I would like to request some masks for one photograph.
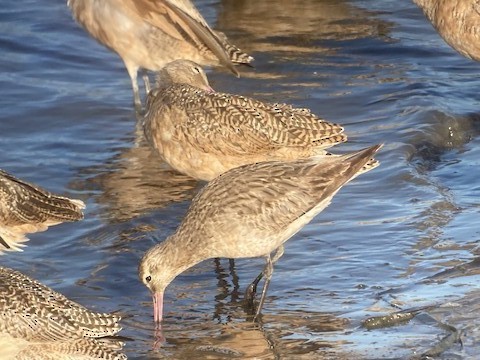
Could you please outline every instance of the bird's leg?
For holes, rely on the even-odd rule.
[[[254,301],[256,294],[258,284],[263,277],[263,270],[247,288],[244,296],[245,306],[247,309],[248,313],[250,313],[250,311],[254,309]]]
[[[139,93],[137,75],[138,71],[138,67],[132,64],[125,62],[125,65],[131,79],[132,87],[134,95],[134,99],[135,109],[137,113],[142,113],[142,104],[141,99]]]
[[[244,296],[246,303],[247,307],[252,308],[253,308],[253,301],[256,294],[256,292],[258,284],[263,277],[264,276],[264,272],[263,270],[247,288]],[[277,248],[273,257],[271,261],[273,265],[284,253],[284,249],[283,245],[278,248]]]
[[[263,277],[266,278],[259,305],[258,305],[254,320],[255,321],[260,313],[262,307],[265,300],[266,294],[273,271],[273,265],[284,253],[284,248],[282,244],[281,246],[277,248],[272,259],[270,255],[266,256],[267,263],[264,269],[247,288],[245,294],[245,304],[248,309],[254,309],[254,300],[258,284]]]
[[[283,256],[284,252],[284,246],[282,245],[276,249],[274,256],[272,260],[272,264],[274,264]]]
[[[150,80],[146,71],[144,69],[142,77],[143,78],[146,94],[148,97],[148,93],[149,95],[151,89]]]
[[[137,78],[137,77],[136,74],[134,78],[132,78],[132,86],[134,94],[134,98],[135,110],[139,113],[143,112],[142,111],[142,104],[141,99],[139,95],[138,85]]]
[[[262,308],[265,300],[267,291],[270,283],[271,277],[273,273],[273,263],[270,255],[269,254],[266,258],[267,263],[263,271],[263,275],[265,278],[264,286],[263,287],[261,297],[254,316],[253,321],[255,322],[260,314]]]

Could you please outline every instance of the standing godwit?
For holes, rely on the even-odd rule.
[[[473,60],[480,61],[480,3],[476,0],[413,0],[422,10],[437,31],[448,44],[462,55]]]
[[[238,76],[238,72],[232,64],[237,63],[243,63],[248,64],[254,59],[230,44],[224,34],[211,29],[205,20],[192,3],[188,0],[68,0],[67,4],[70,8],[76,21],[82,25],[92,37],[119,55],[123,60],[132,82],[135,105],[137,110],[141,109],[141,102],[138,89],[137,74],[140,68],[154,71],[159,70],[167,63],[177,59],[189,59],[204,65],[223,65]],[[146,89],[149,91],[148,78],[144,77]]]
[[[33,233],[46,230],[50,226],[69,221],[75,221],[83,219],[83,211],[85,205],[82,201],[59,196],[51,193],[34,185],[18,179],[4,171],[0,169],[0,255],[4,250],[21,251],[22,243],[28,240],[25,236],[26,233]]]
[[[144,125],[145,135],[150,144],[168,164],[178,171],[201,180],[210,180],[230,169],[246,164],[270,160],[291,160],[315,155],[326,154],[325,149],[346,140],[346,136],[341,126],[322,120],[306,109],[300,109],[284,104],[271,104],[243,96],[215,92],[211,89],[204,71],[197,63],[184,60],[178,60],[170,63],[159,72],[158,88],[153,89],[148,96]]]
[[[360,173],[373,169],[379,163],[371,157],[380,149],[381,144],[351,154],[314,157],[291,161],[273,161],[251,164],[230,170],[211,181],[197,194],[176,232],[163,242],[156,245],[146,252],[139,265],[139,277],[152,293],[154,308],[154,321],[161,322],[163,314],[163,297],[165,289],[179,274],[202,261],[211,258],[234,258],[265,257],[266,265],[263,271],[265,282],[260,301],[256,313],[256,318],[261,310],[273,270],[273,264],[282,256],[284,249],[283,244],[326,207],[340,188]]]

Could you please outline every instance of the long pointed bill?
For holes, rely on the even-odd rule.
[[[162,320],[163,316],[163,292],[158,292],[153,294],[152,293],[154,312],[154,321],[159,324]]]
[[[206,85],[202,87],[203,90],[210,94],[217,92],[209,85]]]

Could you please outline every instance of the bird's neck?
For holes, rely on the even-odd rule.
[[[186,270],[206,259],[202,250],[197,245],[193,238],[189,236],[187,237],[182,234],[177,232],[165,240],[160,246],[162,246],[162,256],[172,271],[172,275],[177,276]]]
[[[157,74],[156,79],[156,87],[161,90],[163,90],[170,86],[174,84],[174,83],[171,77],[168,73],[168,72],[164,70],[160,70]]]

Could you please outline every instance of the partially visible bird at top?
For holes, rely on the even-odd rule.
[[[152,90],[147,98],[144,125],[145,136],[149,143],[169,165],[178,171],[197,179],[208,181],[230,169],[246,164],[270,160],[289,160],[327,154],[326,149],[347,139],[340,125],[328,122],[318,117],[308,109],[296,108],[290,105],[266,103],[255,99],[238,95],[215,92],[210,86],[205,73],[199,64],[186,60],[176,60],[163,68],[158,74],[157,87]]]
[[[25,233],[33,233],[46,230],[50,226],[66,222],[77,221],[83,219],[83,210],[86,206],[81,200],[71,199],[53,194],[37,186],[21,180],[0,169],[0,255],[4,251],[21,251],[22,243],[28,240]]]
[[[225,34],[211,29],[205,20],[190,0],[68,0],[67,4],[71,10],[76,21],[82,25],[92,37],[118,54],[124,62],[132,82],[136,110],[141,110],[141,101],[138,88],[137,74],[139,69],[158,71],[169,62],[178,59],[188,59],[203,65],[224,66],[237,76],[240,76],[233,64],[248,64],[253,61],[252,57],[244,53],[234,45],[230,44]],[[144,74],[145,87],[148,93],[150,89],[148,77]]]
[[[459,53],[468,58],[473,60],[480,61],[480,1],[476,0],[413,0],[423,11],[425,15],[437,31],[446,42]]]

